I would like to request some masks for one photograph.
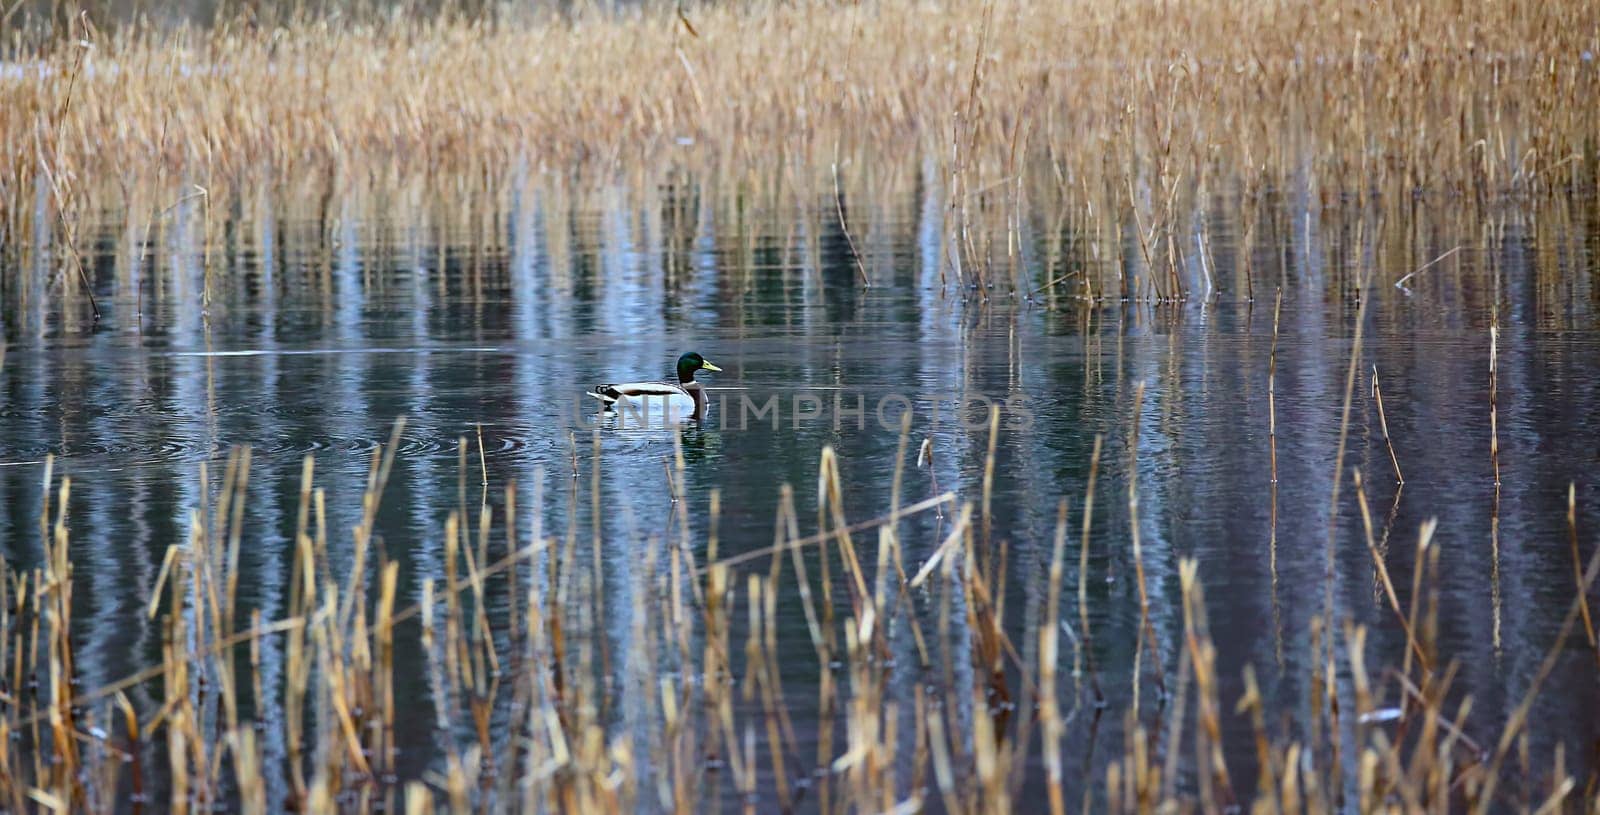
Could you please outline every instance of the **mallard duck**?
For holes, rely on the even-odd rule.
[[[695,380],[695,372],[702,370],[716,372],[722,370],[695,352],[688,352],[679,357],[677,364],[678,385],[668,382],[638,382],[596,385],[588,394],[600,400],[609,413],[620,402],[636,401],[647,414],[652,405],[662,404],[664,415],[700,420],[705,415],[706,399],[702,385]]]

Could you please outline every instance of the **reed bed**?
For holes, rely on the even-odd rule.
[[[650,545],[643,586],[608,585],[599,533],[576,520],[630,507],[601,507],[599,445],[572,439],[565,529],[518,505],[518,484],[493,484],[481,449],[462,439],[457,508],[443,524],[443,575],[404,575],[373,531],[404,425],[372,457],[354,530],[333,532],[314,460],[304,461],[292,547],[293,592],[281,616],[241,612],[238,562],[252,452],[237,449],[216,473],[205,466],[187,540],[170,546],[144,613],[162,623],[161,661],[110,685],[85,688],[76,669],[70,482],[45,467],[39,566],[0,575],[0,800],[7,811],[408,811],[1013,811],[1041,804],[1051,811],[1600,811],[1594,767],[1525,767],[1530,709],[1565,642],[1595,639],[1589,604],[1600,553],[1583,560],[1568,492],[1573,602],[1528,691],[1502,728],[1486,732],[1452,688],[1459,667],[1436,648],[1440,549],[1432,522],[1418,530],[1406,595],[1391,581],[1388,535],[1376,542],[1360,473],[1352,478],[1382,603],[1408,645],[1401,666],[1368,667],[1365,628],[1326,613],[1316,620],[1304,708],[1277,709],[1261,694],[1251,665],[1218,665],[1199,562],[1180,566],[1181,637],[1163,652],[1149,617],[1136,492],[1095,496],[1100,438],[1084,496],[1062,496],[1045,592],[1017,618],[1007,542],[991,539],[991,489],[901,501],[911,429],[903,428],[890,507],[848,507],[836,455],[821,452],[814,508],[778,484],[771,548],[720,554],[713,493],[708,531],[691,531],[682,455],[666,462],[678,515]],[[202,259],[208,315],[224,230],[242,231],[265,189],[302,202],[320,232],[305,280],[328,265],[331,214],[347,194],[402,211],[467,221],[477,247],[501,247],[501,219],[457,200],[501,202],[514,177],[550,178],[549,234],[564,235],[583,190],[619,176],[638,190],[689,177],[724,178],[718,203],[649,202],[670,224],[660,251],[691,242],[699,212],[748,195],[806,212],[802,253],[819,258],[824,223],[850,245],[850,280],[875,285],[872,224],[846,204],[915,188],[941,212],[948,281],[1080,300],[1254,297],[1253,236],[1284,234],[1282,198],[1331,235],[1354,222],[1357,249],[1396,258],[1397,280],[1340,276],[1342,295],[1426,284],[1457,251],[1430,248],[1417,198],[1445,200],[1444,233],[1480,236],[1482,257],[1505,243],[1503,201],[1571,223],[1590,211],[1564,194],[1596,187],[1600,9],[1573,1],[1446,8],[1338,0],[1326,6],[1223,0],[1183,4],[881,1],[856,5],[810,2],[508,15],[237,17],[205,29],[123,25],[81,16],[8,30],[0,76],[0,228],[5,252],[55,252],[62,299],[107,288],[83,253],[98,212],[121,211],[129,284],[112,293],[145,309],[138,269],[158,229],[192,227],[179,249]],[[1088,604],[1095,501],[1127,502],[1139,604],[1132,707],[1108,711]],[[406,769],[401,725],[425,716],[447,749],[425,772]],[[1211,231],[1224,207],[1243,229],[1237,281],[1219,277]],[[915,559],[902,546],[905,522],[926,512],[946,519],[936,543]],[[429,705],[419,706],[395,674],[399,649],[422,652]],[[1277,307],[1268,377],[1273,519],[1277,518]],[[1063,743],[1120,716],[1120,741],[1080,760]],[[779,607],[802,610],[810,654],[779,653]],[[1221,735],[1228,716],[1248,717],[1255,744],[1240,754]],[[607,607],[624,591],[632,634],[616,648]],[[549,240],[556,278],[563,268],[580,235]],[[914,663],[889,659],[891,632],[910,632]],[[805,743],[793,722],[800,713],[826,723]],[[1360,354],[1351,353],[1344,405],[1347,424]],[[1219,677],[1240,675],[1247,692],[1224,699]],[[1136,441],[1143,389],[1136,384],[1129,438]],[[1375,369],[1370,390],[1389,439]]]
[[[1374,670],[1367,662],[1366,627],[1315,617],[1310,632],[1327,645],[1328,663],[1316,659],[1302,727],[1278,727],[1249,665],[1218,665],[1198,562],[1180,563],[1181,630],[1171,671],[1153,664],[1150,685],[1167,684],[1159,703],[1104,710],[1079,561],[1077,612],[1064,595],[1072,501],[1060,502],[1046,598],[1007,623],[1005,544],[987,539],[989,496],[942,493],[912,504],[894,503],[870,521],[849,521],[835,453],[821,452],[814,531],[804,532],[793,489],[780,488],[771,547],[719,557],[713,495],[708,537],[692,534],[677,500],[677,522],[649,548],[648,579],[630,589],[627,648],[609,651],[598,532],[589,540],[577,521],[557,530],[519,510],[511,483],[499,508],[469,505],[470,442],[460,441],[459,507],[445,521],[443,576],[422,576],[419,603],[402,604],[400,569],[372,532],[404,424],[372,455],[358,521],[346,542],[330,539],[326,496],[309,457],[302,468],[290,601],[282,618],[239,617],[238,561],[252,452],[235,449],[220,474],[199,468],[206,505],[192,510],[189,540],[170,546],[145,613],[163,620],[162,662],[104,687],[85,688],[74,677],[72,533],[65,520],[74,485],[44,469],[53,490],[41,512],[42,564],[0,580],[0,799],[9,811],[242,811],[365,812],[636,811],[1009,812],[1024,808],[1109,811],[1375,812],[1598,811],[1594,768],[1568,767],[1559,746],[1547,773],[1525,767],[1529,709],[1580,618],[1600,566],[1600,552],[1583,565],[1569,610],[1524,696],[1499,734],[1475,726],[1470,697],[1446,707],[1458,665],[1436,650],[1438,550],[1431,521],[1420,530],[1407,609],[1374,545],[1359,472],[1354,479],[1375,567],[1409,645],[1403,665]],[[444,736],[444,754],[427,772],[402,774],[398,722],[420,717]],[[778,652],[779,605],[802,608],[818,675],[798,692],[795,656]],[[1099,763],[1061,751],[1068,729],[1095,731],[1103,715],[1123,717],[1122,737]],[[902,523],[932,510],[948,511],[941,542],[914,563],[902,547]],[[430,705],[399,691],[395,652],[421,646]],[[1255,744],[1242,755],[1225,747],[1222,721],[1248,716]],[[267,743],[283,745],[282,789],[268,792]],[[795,711],[821,711],[814,746],[796,738]],[[889,659],[892,631],[914,638],[911,664]],[[1221,672],[1243,672],[1243,697],[1220,696]],[[668,459],[664,477],[684,484],[682,455]],[[1091,476],[1080,515],[1086,531],[1096,498]],[[582,478],[567,479],[569,508],[582,503]],[[263,653],[269,643],[283,661],[267,680]],[[905,425],[894,475],[899,483],[911,435]],[[1065,659],[1063,632],[1080,651]],[[490,615],[495,597],[513,600]],[[628,706],[632,726],[613,715]]]
[[[1576,0],[1447,6],[1341,0],[1330,5],[1231,0],[1167,3],[882,0],[855,4],[806,2],[641,7],[611,12],[580,6],[558,13],[268,15],[252,6],[207,28],[56,18],[17,17],[0,48],[0,198],[9,245],[44,225],[70,245],[81,214],[128,201],[135,189],[152,184],[164,195],[152,215],[197,185],[226,206],[226,191],[307,178],[457,177],[496,187],[518,166],[572,179],[710,167],[730,178],[785,178],[826,191],[895,157],[918,156],[914,169],[939,186],[948,212],[949,278],[962,283],[1016,282],[1021,221],[1036,209],[1064,213],[1086,231],[1131,238],[1133,262],[1153,271],[1117,295],[1165,300],[1210,293],[1212,260],[1206,223],[1191,216],[1213,195],[1238,195],[1242,211],[1287,188],[1322,199],[1451,195],[1478,201],[1509,193],[1548,194],[1596,185],[1600,78],[1600,10]],[[32,217],[42,200],[52,217]],[[1198,263],[1198,283],[1181,272]]]

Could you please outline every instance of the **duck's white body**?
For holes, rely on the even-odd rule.
[[[680,357],[677,364],[678,383],[662,382],[638,382],[596,385],[588,394],[600,400],[608,412],[616,411],[623,415],[622,422],[634,417],[647,421],[681,421],[687,419],[698,421],[705,416],[707,400],[702,385],[693,379],[698,370],[717,371],[722,370],[693,351]]]
[[[662,382],[643,382],[600,385],[588,394],[600,400],[608,412],[616,412],[622,422],[649,424],[701,419],[705,413],[707,401],[701,383],[692,382],[685,386]]]

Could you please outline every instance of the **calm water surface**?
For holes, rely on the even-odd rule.
[[[1374,271],[1344,462],[1364,473],[1375,529],[1404,605],[1408,605],[1418,527],[1438,518],[1440,654],[1461,661],[1452,695],[1474,697],[1469,733],[1490,744],[1536,672],[1576,591],[1565,516],[1568,484],[1575,485],[1580,549],[1589,555],[1600,520],[1600,298],[1595,276],[1600,224],[1592,201],[1572,200],[1557,220],[1507,206],[1490,241],[1477,229],[1399,224],[1362,247],[1348,220],[1288,205],[1242,249],[1238,219],[1212,218],[1218,300],[1173,306],[1116,303],[1085,310],[1070,302],[941,288],[941,207],[931,191],[861,215],[855,240],[873,287],[862,289],[850,242],[832,221],[735,212],[691,189],[609,194],[582,205],[546,199],[530,186],[474,208],[482,217],[423,219],[350,203],[329,222],[260,204],[219,215],[208,275],[200,208],[187,204],[138,252],[144,233],[113,211],[90,230],[101,324],[92,331],[80,302],[63,317],[55,267],[11,253],[0,290],[0,552],[14,568],[38,563],[45,457],[74,482],[70,508],[81,683],[96,688],[161,659],[161,627],[142,613],[168,545],[182,540],[203,496],[197,468],[210,461],[213,488],[230,446],[254,449],[241,568],[243,601],[270,619],[285,613],[302,457],[313,456],[329,507],[334,569],[346,569],[371,454],[399,415],[408,422],[376,531],[402,569],[403,603],[419,599],[422,579],[443,577],[443,521],[458,505],[458,438],[470,439],[469,501],[480,500],[476,433],[481,429],[490,503],[500,507],[510,483],[551,531],[600,529],[608,616],[593,636],[625,651],[638,611],[630,598],[657,585],[644,566],[672,532],[671,433],[606,427],[599,435],[603,516],[591,518],[587,495],[569,507],[574,452],[585,489],[594,463],[583,392],[593,382],[667,376],[678,353],[696,349],[725,369],[706,376],[717,404],[706,424],[683,433],[688,505],[703,558],[711,493],[720,492],[719,549],[725,556],[770,545],[780,483],[795,485],[802,519],[814,519],[817,465],[824,446],[837,448],[852,520],[887,512],[898,436],[874,415],[879,401],[896,394],[913,404],[912,446],[931,439],[932,464],[906,472],[907,501],[950,489],[977,498],[990,439],[976,399],[1007,405],[996,446],[992,538],[1008,545],[1007,625],[1018,639],[1044,595],[1058,499],[1069,498],[1076,531],[1095,435],[1106,435],[1089,564],[1089,608],[1109,714],[1096,723],[1085,709],[1068,729],[1073,785],[1103,784],[1105,762],[1121,752],[1122,711],[1130,705],[1139,601],[1129,544],[1128,477],[1136,465],[1153,622],[1169,674],[1182,646],[1178,559],[1197,557],[1214,632],[1234,771],[1248,773],[1253,748],[1246,717],[1231,714],[1246,664],[1256,668],[1279,736],[1306,732],[1314,655],[1311,627],[1330,584],[1337,616],[1370,626],[1368,665],[1399,665],[1406,641],[1377,590],[1350,481],[1330,504],[1357,305],[1347,271],[1360,263]],[[1578,635],[1565,643],[1530,719],[1536,757],[1565,744],[1569,768],[1593,765],[1600,723],[1594,652]],[[816,665],[799,599],[791,587],[780,599],[780,647],[795,655],[786,688],[806,754],[814,753]],[[400,721],[404,775],[438,767],[450,735],[421,714]],[[1045,230],[1027,232],[1026,274],[1041,284],[1088,263],[1081,255],[1051,256]],[[1278,480],[1275,512],[1268,439],[1274,290],[1284,295],[1277,355]],[[426,711],[433,701],[412,636],[397,665],[404,708]],[[902,529],[912,567],[931,554],[951,519],[924,512]],[[1490,326],[1497,324],[1499,489],[1490,455]],[[615,678],[617,727],[633,727],[625,697],[655,685],[622,667]],[[1370,387],[1374,365],[1405,486],[1397,489]],[[268,717],[281,694],[281,645],[264,648]],[[740,428],[739,401],[777,396],[779,414]],[[1459,244],[1461,249],[1396,290],[1392,281]],[[272,744],[271,783],[284,790],[283,744]],[[890,684],[907,701],[920,675],[905,669]],[[891,637],[905,666],[915,653],[903,625]],[[821,416],[795,418],[795,399],[823,401]],[[1256,302],[1245,301],[1240,268],[1248,252]],[[833,398],[866,405],[865,416],[835,414]],[[134,701],[154,710],[161,691],[146,684]],[[917,612],[932,623],[934,595],[916,595]],[[1331,574],[1325,556],[1331,519],[1336,533]]]

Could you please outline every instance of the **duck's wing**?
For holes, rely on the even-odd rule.
[[[588,394],[609,405],[626,398],[669,397],[674,396],[691,396],[681,385],[664,382],[635,382],[633,383],[605,384],[596,385]]]

